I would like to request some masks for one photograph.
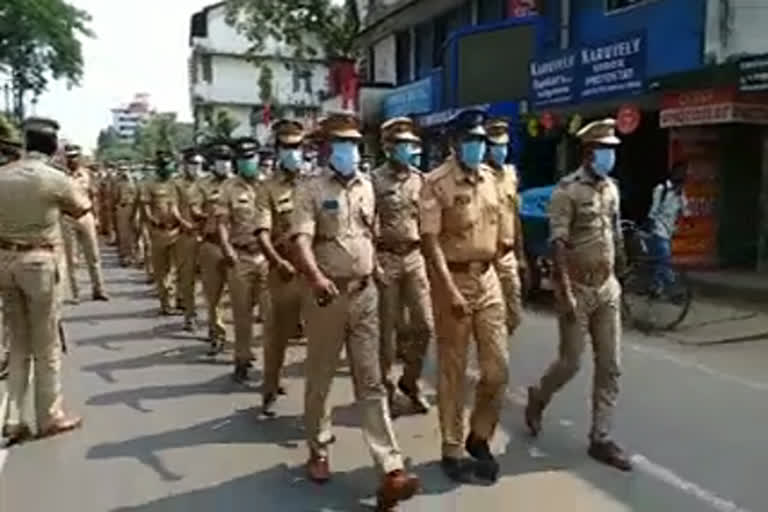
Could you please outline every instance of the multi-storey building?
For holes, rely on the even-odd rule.
[[[122,139],[129,140],[133,139],[139,127],[151,117],[154,112],[151,106],[149,94],[143,93],[139,93],[134,96],[133,100],[123,105],[112,109],[112,123],[111,127],[116,134]]]

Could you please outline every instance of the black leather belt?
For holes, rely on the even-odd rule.
[[[491,262],[485,261],[479,261],[475,262],[447,262],[447,266],[449,271],[457,273],[483,273],[487,272],[491,265]]]
[[[345,293],[349,294],[361,292],[367,287],[371,280],[371,275],[358,278],[332,278],[332,280],[338,289],[340,293]]]
[[[217,245],[220,243],[220,238],[218,235],[210,234],[206,234],[203,238],[204,241],[212,244]]]
[[[380,242],[376,246],[378,251],[391,253],[400,256],[405,256],[419,249],[420,245],[420,241],[409,241],[411,242],[393,243],[395,244]]]

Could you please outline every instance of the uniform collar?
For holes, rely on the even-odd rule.
[[[453,167],[453,173],[456,183],[475,185],[483,181],[484,177],[480,169],[474,172],[466,172],[455,157],[450,155],[449,160]]]
[[[292,184],[296,182],[298,175],[298,171],[292,173],[284,170],[282,167],[279,167],[276,173],[276,175],[281,183],[288,184]]]
[[[361,174],[358,170],[350,179],[346,180],[341,179],[336,172],[329,168],[327,170],[329,180],[338,184],[345,188],[350,188],[357,184],[362,183],[362,179]]]
[[[406,167],[406,170],[399,170],[393,165],[387,162],[387,165],[390,177],[391,177],[398,181],[405,181],[412,174],[412,170],[410,167]]]
[[[582,166],[578,169],[577,174],[578,178],[583,182],[591,185],[597,188],[604,186],[609,182],[609,177],[601,177],[594,174],[588,171]]]

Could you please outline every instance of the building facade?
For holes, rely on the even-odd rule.
[[[150,96],[146,93],[139,93],[134,96],[133,100],[123,105],[112,109],[112,122],[111,127],[120,139],[127,141],[132,141],[140,127],[151,118],[154,112],[150,102]]]
[[[321,55],[317,60],[298,61],[292,58],[292,49],[270,38],[257,56],[250,53],[251,43],[234,27],[227,23],[225,2],[212,5],[193,15],[191,20],[189,69],[190,101],[196,128],[201,131],[214,120],[219,112],[226,112],[235,124],[234,136],[254,135],[262,142],[266,142],[270,121],[279,116],[289,115],[313,123],[322,103],[328,94],[328,68]]]

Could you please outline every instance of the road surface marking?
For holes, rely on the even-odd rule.
[[[631,459],[636,468],[654,478],[680,491],[693,497],[706,504],[718,512],[751,512],[747,509],[741,508],[736,504],[728,500],[721,498],[714,493],[692,482],[686,480],[665,467],[656,464],[640,454],[634,454]]]
[[[655,348],[634,344],[629,344],[629,348],[634,351],[651,357],[655,357],[665,361],[670,362],[684,368],[694,369],[711,376],[727,382],[741,385],[756,391],[768,391],[768,383],[750,380],[724,373],[713,369],[703,364],[691,361],[685,359],[674,355],[662,349]]]
[[[718,512],[752,512],[743,508],[732,502],[718,496],[713,492],[706,489],[693,482],[686,480],[669,469],[653,462],[641,454],[634,454],[631,459],[637,470],[641,471],[652,478],[676,489],[681,492],[698,500]],[[515,389],[508,389],[506,393],[507,400],[524,408],[527,404],[527,392],[525,388],[519,387]],[[547,453],[534,445],[527,451],[532,458],[550,457]],[[579,439],[572,430],[566,434],[573,439]],[[564,423],[571,423],[566,420],[560,422],[562,427]]]

